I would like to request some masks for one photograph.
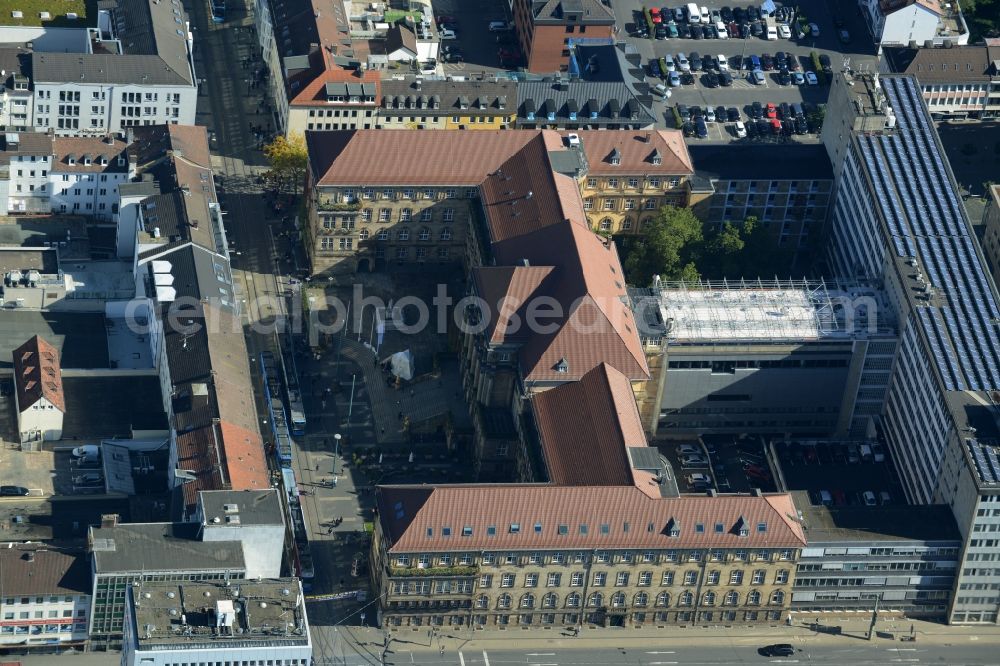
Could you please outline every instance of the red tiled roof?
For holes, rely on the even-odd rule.
[[[245,429],[223,420],[220,424],[223,444],[223,453],[226,472],[232,490],[266,489],[270,487],[269,478],[262,437],[258,432]]]
[[[532,402],[542,450],[551,483],[559,485],[592,486],[632,485],[634,481],[627,448],[647,445],[631,385],[627,377],[604,362],[584,375],[579,381],[559,386],[533,396]]]
[[[500,344],[509,340],[524,340],[530,336],[531,331],[523,324],[530,298],[537,293],[541,285],[554,269],[550,267],[522,266],[481,266],[473,269],[473,279],[477,286],[477,293],[486,302],[489,318],[485,334],[492,344]]]
[[[325,84],[330,83],[375,83],[376,89],[376,95],[373,107],[379,105],[381,100],[381,76],[377,70],[367,70],[360,74],[356,71],[337,67],[333,67],[320,73],[301,89],[289,103],[293,106],[314,106],[320,103],[326,106]]]
[[[478,186],[493,170],[539,134],[534,130],[427,131],[380,129],[373,130],[305,132],[313,180],[320,185],[392,186],[433,185]]]
[[[936,15],[941,16],[943,15],[941,4],[939,0],[881,0],[879,4],[880,9],[883,15],[888,15],[913,4],[916,4]]]
[[[553,298],[560,306],[557,315],[538,319],[542,324],[557,324],[551,332],[535,332],[518,354],[523,374],[528,381],[574,381],[604,361],[632,380],[648,379],[648,368],[632,313],[628,306],[621,264],[614,245],[577,223],[552,225],[495,245],[497,264],[522,264],[526,259],[530,265],[555,266],[553,278],[546,281],[547,289],[544,295]]]
[[[574,132],[579,135],[588,164],[588,175],[606,175],[644,173],[670,175],[691,175],[695,170],[681,131],[675,130],[605,131],[582,130]],[[617,148],[619,152],[620,165],[611,165],[610,156]],[[661,165],[653,165],[653,156],[655,151],[659,152]],[[560,132],[564,137],[571,132]]]
[[[771,548],[799,548],[806,543],[790,495],[743,496],[684,496],[672,498],[652,498],[633,486],[562,486],[505,484],[501,485],[416,486],[379,486],[376,497],[378,516],[390,553],[499,550],[590,549],[597,547],[610,549]],[[668,524],[680,529],[679,537],[669,537]],[[748,536],[739,536],[739,525],[749,528]],[[723,524],[723,533],[715,533],[715,523]],[[471,528],[470,536],[463,536],[465,527]],[[760,523],[766,523],[764,532],[757,529]],[[450,528],[450,535],[445,537],[444,528]]]
[[[205,490],[222,490],[228,488],[223,471],[221,456],[221,443],[217,423],[202,428],[177,434],[177,468],[195,476],[194,480],[186,481],[182,487],[185,508],[191,513],[196,505],[198,492]]]
[[[59,410],[65,413],[66,409],[61,374],[59,354],[55,347],[36,335],[14,350],[12,355],[18,408],[21,412],[35,404],[43,397]]]
[[[117,139],[112,136],[109,141],[106,137],[75,137],[57,136],[52,139],[53,153],[53,168],[59,171],[68,171],[97,173],[107,171],[113,171],[122,172],[127,170],[127,166],[119,166],[117,160],[119,156],[127,151],[127,144],[123,141]],[[89,165],[85,164],[84,156],[89,156],[92,161]],[[102,166],[99,159],[102,155],[108,163]],[[74,157],[74,164],[69,165],[68,156]]]

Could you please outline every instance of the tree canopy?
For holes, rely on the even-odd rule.
[[[288,138],[280,135],[264,147],[264,152],[270,164],[271,169],[267,176],[278,191],[298,194],[303,184],[307,166],[308,156],[303,135],[294,135]]]

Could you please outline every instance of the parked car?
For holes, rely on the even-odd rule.
[[[490,22],[488,27],[489,31],[494,32],[501,32],[511,30],[513,26],[509,22],[505,21],[496,20]]]
[[[807,121],[803,118],[800,117],[795,119],[795,129],[797,134],[806,134],[808,131],[808,125]]]
[[[819,61],[822,68],[824,72],[828,73],[832,73],[832,63],[829,55],[825,54],[819,54]]]
[[[0,496],[25,496],[29,495],[29,490],[25,487],[9,485],[0,486]]]
[[[754,101],[751,106],[749,113],[750,117],[754,119],[759,119],[763,117],[763,110],[762,106],[760,102]]]
[[[676,87],[681,85],[680,81],[680,77],[676,70],[668,73],[668,82],[671,87]]]
[[[691,116],[690,108],[683,104],[678,103],[676,106],[677,114],[684,120],[688,120]]]
[[[706,122],[716,122],[716,117],[715,110],[711,106],[707,106],[705,110],[705,115],[704,115]]]
[[[862,495],[863,501],[866,506],[874,506],[878,503],[874,492],[870,491],[864,491]]]
[[[702,68],[702,63],[700,55],[696,52],[692,52],[689,57],[689,61],[690,71],[700,71]]]
[[[849,44],[851,41],[851,37],[849,32],[843,28],[838,31],[838,38],[842,44]]]
[[[740,120],[741,116],[739,110],[735,107],[729,107],[727,110],[727,117],[730,122],[734,122]]]
[[[809,31],[811,36],[817,38],[820,36],[820,31],[819,26],[815,23],[808,23]]]
[[[765,84],[766,80],[764,73],[761,70],[757,69],[752,72],[750,76],[751,82],[757,85],[761,85]]]
[[[715,61],[718,69],[721,71],[725,71],[729,69],[729,63],[727,57],[723,54],[718,54]]]
[[[701,446],[694,444],[681,444],[678,448],[679,453],[683,455],[700,455],[704,452]]]
[[[765,53],[760,56],[760,60],[762,65],[761,68],[765,71],[769,71],[774,69],[774,59],[769,53]]]
[[[733,82],[733,77],[729,71],[721,71],[719,75],[719,80],[721,85],[725,87],[731,86]]]
[[[708,88],[715,88],[719,87],[720,81],[719,76],[713,73],[707,73],[702,76],[702,81],[704,85]]]
[[[804,75],[806,81],[808,85],[818,85],[818,79],[815,73],[811,71],[807,71]]]
[[[710,476],[704,473],[693,473],[685,477],[689,484],[694,485],[711,485],[712,481]]]
[[[446,28],[439,30],[439,36],[441,40],[452,40],[457,39],[457,35],[454,30]]]
[[[661,99],[665,99],[669,97],[670,93],[667,87],[662,84],[656,84],[655,86],[651,87],[650,92]]]
[[[684,53],[678,53],[676,57],[676,62],[681,71],[691,71],[692,67],[689,61]]]
[[[733,131],[736,138],[747,138],[747,132],[746,125],[741,121],[737,121],[733,126]]]
[[[779,36],[783,39],[791,39],[791,32],[789,26],[786,24],[778,24],[778,32]]]
[[[892,502],[892,498],[889,492],[885,491],[881,491],[879,495],[881,504],[884,505],[890,505]]]
[[[780,85],[787,86],[791,84],[792,80],[791,76],[787,69],[781,69],[776,76]]]
[[[800,86],[805,84],[805,79],[804,75],[800,72],[792,72],[791,75],[794,85]]]
[[[443,24],[454,24],[457,22],[454,16],[445,14],[441,14],[436,16],[436,21],[439,26]]]
[[[776,41],[778,38],[778,34],[776,26],[767,26],[766,33],[766,39],[770,41]]]
[[[696,455],[686,455],[681,458],[681,464],[685,467],[707,467],[709,462],[706,458]],[[703,138],[707,137],[707,125],[703,117],[699,117],[695,119],[696,132],[699,137]]]

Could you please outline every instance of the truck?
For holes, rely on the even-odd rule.
[[[697,4],[693,3],[688,3],[686,7],[687,9],[688,21],[692,24],[697,24],[701,22],[701,13],[699,8]]]

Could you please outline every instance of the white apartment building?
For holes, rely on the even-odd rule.
[[[164,124],[195,124],[197,85],[191,48],[192,38],[181,0],[138,0],[126,11],[120,6],[99,11],[97,28],[90,28],[85,53],[59,52],[34,52],[31,58],[32,77],[34,86],[34,126],[40,130],[52,129],[59,135],[102,134],[121,131],[130,126]]]
[[[859,7],[876,44],[884,45],[907,45],[914,41],[922,47],[928,40],[939,45],[947,40],[953,44],[964,44],[968,42],[969,34],[959,8],[957,0],[947,3],[942,0],[859,0]]]
[[[19,545],[4,544],[0,551],[0,568],[3,572],[3,589],[0,600],[0,647],[17,646],[29,648],[42,647],[50,648],[55,644],[66,647],[86,642],[88,631],[88,613],[90,605],[90,573],[85,554],[51,550],[39,544]]]
[[[835,76],[823,136],[837,174],[836,197],[832,218],[831,265],[842,274],[883,280],[889,305],[897,314],[901,340],[892,366],[885,406],[878,428],[892,452],[909,503],[950,506],[963,541],[954,598],[948,612],[949,622],[996,624],[1000,607],[1000,568],[993,568],[1000,557],[1000,430],[997,425],[1000,384],[1000,334],[994,324],[1000,312],[1000,301],[960,197],[956,183],[915,77]]]
[[[32,125],[33,109],[33,97],[27,72],[30,61],[30,50],[17,46],[0,47],[0,127],[8,131],[29,129]]]

